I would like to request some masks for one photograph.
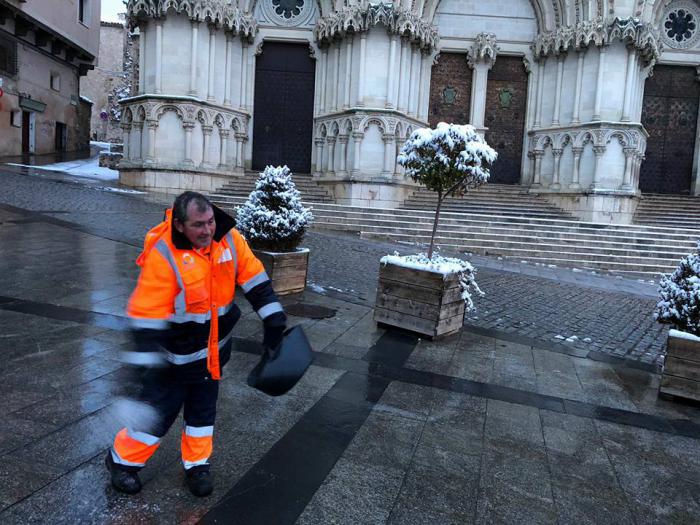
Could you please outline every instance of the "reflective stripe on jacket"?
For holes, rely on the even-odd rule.
[[[229,351],[221,359],[220,350],[227,349],[233,327],[241,313],[234,303],[235,288],[238,284],[246,295],[258,285],[265,293],[255,293],[256,302],[253,306],[263,320],[283,310],[272,291],[269,279],[261,262],[255,257],[244,238],[226,222],[225,218],[231,219],[216,208],[217,229],[208,251],[176,246],[178,233],[172,227],[171,210],[167,210],[165,220],[147,233],[142,254],[136,260],[141,269],[137,285],[128,303],[127,312],[135,329],[147,343],[142,345],[136,359],[148,360],[147,355],[166,361],[177,367],[192,365],[200,372],[205,372],[200,365],[206,360],[206,369],[214,380],[221,378],[221,368],[229,358]],[[224,223],[220,229],[219,220]]]

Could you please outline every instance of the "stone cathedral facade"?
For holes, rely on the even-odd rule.
[[[140,78],[137,93],[122,101],[125,154],[120,175],[124,184],[173,192],[188,188],[212,191],[232,177],[269,164],[288,164],[293,171],[312,174],[343,204],[383,207],[397,207],[414,188],[395,161],[399,149],[412,130],[442,121],[473,124],[500,154],[492,170],[492,182],[523,185],[586,220],[629,223],[641,193],[700,194],[698,179],[698,106],[700,99],[700,3],[690,0],[399,0],[392,3],[342,0],[130,0],[127,7],[130,25],[140,31]]]

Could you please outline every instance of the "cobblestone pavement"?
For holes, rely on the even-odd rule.
[[[493,258],[474,256],[472,260],[478,270],[478,283],[486,295],[476,300],[477,310],[468,316],[468,326],[484,330],[491,330],[551,345],[574,355],[627,358],[635,362],[658,367],[662,360],[667,328],[653,321],[652,314],[655,303],[655,285],[628,279],[576,273],[569,270],[506,262]],[[63,181],[59,174],[1,166],[0,203],[43,214],[78,225],[82,229],[106,238],[139,246],[147,229],[162,217],[163,204],[168,199],[161,196],[116,193],[105,190],[104,183],[84,184]],[[328,294],[367,305],[373,304],[380,258],[387,253],[415,253],[416,247],[365,240],[335,233],[309,232],[305,242],[313,254],[310,260],[309,283]]]
[[[378,258],[395,246],[312,232],[307,239],[312,250],[311,289],[283,302],[322,306],[334,314],[322,320],[290,315],[289,325],[302,324],[315,352],[314,362],[298,385],[284,396],[269,397],[247,386],[245,377],[259,359],[262,322],[243,298],[235,298],[244,313],[234,332],[234,351],[220,385],[212,469],[216,489],[209,498],[194,498],[184,486],[177,421],[140,475],[145,487],[138,495],[124,496],[111,488],[103,460],[116,432],[125,424],[117,395],[130,394],[119,353],[133,348],[122,312],[138,274],[134,262],[144,231],[162,214],[162,205],[87,187],[3,172],[0,167],[0,334],[3,362],[0,371],[0,524],[52,523],[237,523],[249,525],[410,524],[584,524],[697,523],[700,509],[700,409],[657,397],[660,375],[633,367],[570,355],[561,344],[507,332],[509,325],[489,329],[487,319],[513,300],[516,309],[554,316],[529,304],[549,300],[555,315],[565,315],[577,306],[588,317],[609,315],[651,297],[650,285],[478,258],[480,281],[488,296],[480,300],[477,325],[437,342],[378,327],[371,316]],[[529,286],[532,291],[507,294],[502,290]],[[543,319],[540,325],[557,327],[557,320]]]

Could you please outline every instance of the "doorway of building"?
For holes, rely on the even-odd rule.
[[[690,192],[696,138],[700,84],[696,79],[696,69],[692,67],[656,65],[652,76],[646,80],[643,101],[641,121],[649,135],[646,148],[645,159],[641,165],[639,187],[643,193],[687,194]]]
[[[488,75],[485,123],[487,130],[485,136],[487,141],[498,153],[498,158],[492,167],[489,182],[504,184],[519,184],[521,179],[522,152],[528,91],[528,76],[521,57],[499,55]]]
[[[66,151],[66,145],[67,139],[66,126],[64,123],[56,122],[55,133],[55,150],[58,152]]]
[[[435,127],[440,122],[459,124],[466,124],[470,122],[470,106],[472,87],[472,78],[473,74],[467,63],[465,55],[461,53],[440,53],[438,61],[432,68],[431,77],[429,109],[428,119],[430,127]]]
[[[256,62],[254,112],[252,169],[262,170],[266,165],[287,165],[293,172],[310,173],[313,132],[313,114],[315,71],[315,64],[310,55],[308,45],[272,42],[266,42]]]
[[[31,113],[27,111],[22,111],[22,153],[30,153],[30,117]]]

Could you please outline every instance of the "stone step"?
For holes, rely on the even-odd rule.
[[[639,250],[665,248],[676,253],[688,253],[694,249],[696,242],[694,238],[683,239],[647,236],[643,237],[629,237],[581,232],[561,232],[544,229],[528,230],[525,234],[523,231],[505,226],[471,226],[467,228],[456,225],[447,225],[439,224],[437,235],[444,237],[461,239],[465,238],[498,239],[527,242],[533,239],[537,242],[551,242],[556,241],[576,244],[584,246],[596,246],[601,245],[615,247],[625,246],[629,249]],[[317,214],[316,219],[317,224],[324,223],[328,224],[345,225],[344,230],[356,232],[374,230],[394,231],[419,236],[430,236],[433,224],[423,223],[407,226],[405,222],[379,219],[365,219],[359,223],[356,219],[329,215]]]
[[[458,250],[480,255],[499,256],[506,258],[520,260],[536,260],[548,264],[567,267],[580,268],[586,268],[616,272],[621,271],[632,273],[642,273],[656,276],[660,273],[668,273],[674,270],[678,262],[677,258],[660,259],[635,256],[616,256],[612,258],[606,254],[587,254],[584,258],[580,254],[556,250],[528,250],[515,247],[511,248],[502,247],[492,248],[459,243],[460,244],[440,243],[442,249]],[[361,238],[380,240],[398,240],[388,234],[362,233]]]
[[[554,208],[537,207],[511,206],[485,206],[470,203],[468,204],[453,205],[449,204],[441,206],[441,212],[445,211],[466,213],[477,212],[489,212],[495,214],[505,214],[526,216],[530,215],[535,216],[564,217],[570,218],[570,216]],[[413,209],[431,211],[436,209],[431,206],[413,206],[404,204],[401,209]]]
[[[523,217],[508,217],[486,214],[463,214],[446,212],[439,217],[441,227],[451,224],[469,228],[475,225],[491,227],[505,227],[524,231],[544,228],[561,232],[597,232],[604,231],[606,235],[618,235],[624,237],[663,235],[675,240],[684,241],[690,240],[694,241],[697,237],[697,232],[676,228],[635,225],[602,224],[560,219],[533,218]],[[358,224],[365,219],[385,219],[399,221],[404,224],[408,222],[416,224],[427,223],[431,225],[434,218],[433,211],[357,207],[326,203],[308,203],[316,216],[340,216],[352,218]],[[223,207],[232,207],[241,203],[246,199],[233,197],[224,197],[215,202]]]
[[[657,260],[662,259],[679,260],[688,252],[672,246],[648,246],[644,247],[617,245],[602,242],[597,245],[591,243],[583,244],[563,239],[549,239],[537,237],[524,238],[516,236],[499,236],[495,235],[458,237],[441,234],[437,234],[435,242],[440,245],[461,246],[485,249],[500,255],[499,249],[520,249],[523,253],[532,252],[549,252],[554,251],[572,254],[589,256],[598,255],[615,260],[619,257],[637,257]],[[361,237],[369,234],[376,235],[393,236],[428,245],[430,241],[430,234],[422,235],[408,232],[394,231],[388,232],[382,228],[372,227],[364,227],[360,233]]]

